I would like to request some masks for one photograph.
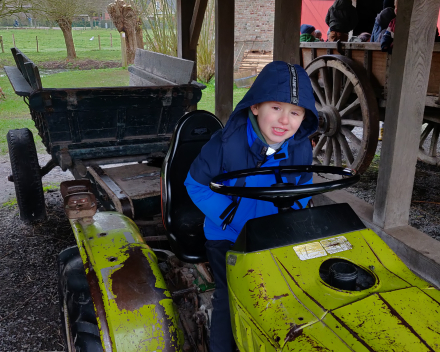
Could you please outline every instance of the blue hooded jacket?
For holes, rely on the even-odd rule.
[[[288,64],[281,61],[275,61],[265,66],[247,93],[232,113],[224,129],[215,133],[192,164],[185,182],[189,196],[195,204],[205,215],[204,231],[207,240],[228,240],[234,242],[247,220],[277,213],[278,209],[271,202],[242,198],[232,222],[223,230],[222,226],[224,219],[220,218],[222,214],[233,202],[232,197],[218,194],[210,190],[209,184],[213,177],[226,172],[258,167],[266,167],[284,165],[310,165],[312,161],[312,150],[308,136],[317,130],[318,122],[318,115],[315,105],[315,101],[310,80],[306,72],[301,66]],[[249,106],[262,102],[273,101],[295,104],[306,109],[305,117],[295,135],[286,140],[278,151],[271,155],[266,155],[269,146],[259,138],[255,132],[248,116]],[[246,177],[246,187],[254,187],[269,186],[277,182],[273,174]],[[310,173],[296,174],[292,173],[283,178],[284,182],[290,182],[296,184],[312,183]],[[238,181],[234,179],[223,184],[233,186]],[[300,200],[303,207],[307,204],[309,198]],[[299,209],[295,204],[294,208]]]

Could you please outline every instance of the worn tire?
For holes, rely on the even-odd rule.
[[[85,352],[99,352],[103,351],[101,340],[93,303],[81,256],[77,247],[73,246],[61,252],[58,259],[59,289],[59,299],[62,327],[65,345],[65,350],[68,351],[68,343],[71,347],[71,350]]]
[[[38,220],[44,220],[46,217],[46,210],[39,163],[32,133],[28,128],[10,130],[7,134],[7,139],[9,150],[10,160],[15,188],[17,201],[21,219],[26,222],[32,222]]]

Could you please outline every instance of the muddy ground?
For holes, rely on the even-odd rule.
[[[60,327],[57,285],[57,270],[56,263],[58,254],[64,249],[75,244],[70,227],[61,206],[61,196],[57,190],[50,189],[45,193],[48,216],[46,221],[31,225],[25,225],[19,219],[16,205],[0,207],[0,302],[0,352],[21,351],[63,351],[64,347]],[[440,203],[440,195],[439,168],[417,163],[416,181],[411,210],[411,225],[427,233],[440,241],[440,221],[438,214]],[[375,161],[359,183],[348,190],[371,204],[374,200],[378,166],[378,160]],[[53,184],[71,177],[57,168],[44,178],[45,183]],[[13,184],[2,181],[0,185],[0,195],[4,204],[7,198],[14,196]],[[7,157],[1,157],[0,162],[0,179],[5,180],[5,176],[10,172]],[[47,157],[42,155],[39,162],[43,163]],[[144,235],[148,229],[142,229]]]

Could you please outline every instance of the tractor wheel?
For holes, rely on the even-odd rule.
[[[45,203],[39,164],[32,132],[26,128],[11,130],[7,133],[7,139],[9,150],[10,160],[18,205],[21,219],[26,222],[32,222],[36,220],[44,220],[46,217],[46,212]]]
[[[61,252],[58,259],[59,287],[59,299],[61,315],[62,328],[65,340],[65,351],[98,352],[103,351],[95,311],[88,284],[83,263],[78,249],[75,245]]]

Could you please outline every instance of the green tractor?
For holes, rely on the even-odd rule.
[[[223,126],[214,115],[203,111],[187,112],[201,99],[201,88],[195,84],[145,87],[70,88],[64,89],[43,88],[37,67],[18,49],[12,48],[17,67],[4,67],[16,93],[28,103],[33,121],[51,158],[47,165],[40,168],[32,134],[28,129],[8,131],[8,140],[12,172],[9,180],[14,182],[21,219],[28,222],[44,219],[46,215],[41,178],[56,166],[72,172],[76,180],[60,184],[65,208],[78,245],[62,251],[58,260],[60,305],[66,350],[70,352],[193,351],[208,351],[214,282],[204,249],[203,214],[191,201],[183,184],[191,164],[209,138]],[[346,203],[292,211],[291,207],[298,199],[350,186],[360,178],[351,170],[334,167],[298,166],[244,170],[217,176],[212,181],[211,190],[231,196],[248,197],[272,202],[280,209],[278,214],[254,219],[247,222],[226,258],[232,328],[239,351],[395,351],[399,352],[440,351],[440,291],[412,273],[378,236],[366,227]],[[161,213],[168,243],[165,249],[156,249],[149,246],[134,221]],[[318,184],[297,186],[282,183],[281,174],[298,171],[336,174],[340,179]],[[222,181],[258,174],[274,174],[274,187],[256,188],[223,186]],[[103,167],[113,164],[123,164],[118,167]]]
[[[334,167],[298,166],[246,170],[220,175],[212,180],[211,189],[222,194],[272,201],[280,210],[278,214],[248,221],[226,257],[232,329],[239,351],[440,351],[440,291],[427,282],[414,275],[376,234],[367,228],[347,204],[340,204],[309,208],[294,211],[290,208],[297,199],[349,186],[360,178],[352,170]],[[59,259],[61,308],[68,351],[209,351],[210,320],[212,311],[211,297],[215,286],[204,251],[203,215],[190,200],[183,183],[192,161],[213,133],[223,126],[214,116],[193,112],[182,117],[178,123],[161,171],[162,216],[171,250],[155,250],[146,245],[134,221],[117,212],[96,212],[96,199],[85,181],[71,181],[62,185],[65,208],[75,234],[77,246],[61,252]],[[265,188],[231,187],[221,185],[224,180],[261,174],[295,172],[335,173],[343,178],[315,185],[294,186],[285,184]]]

